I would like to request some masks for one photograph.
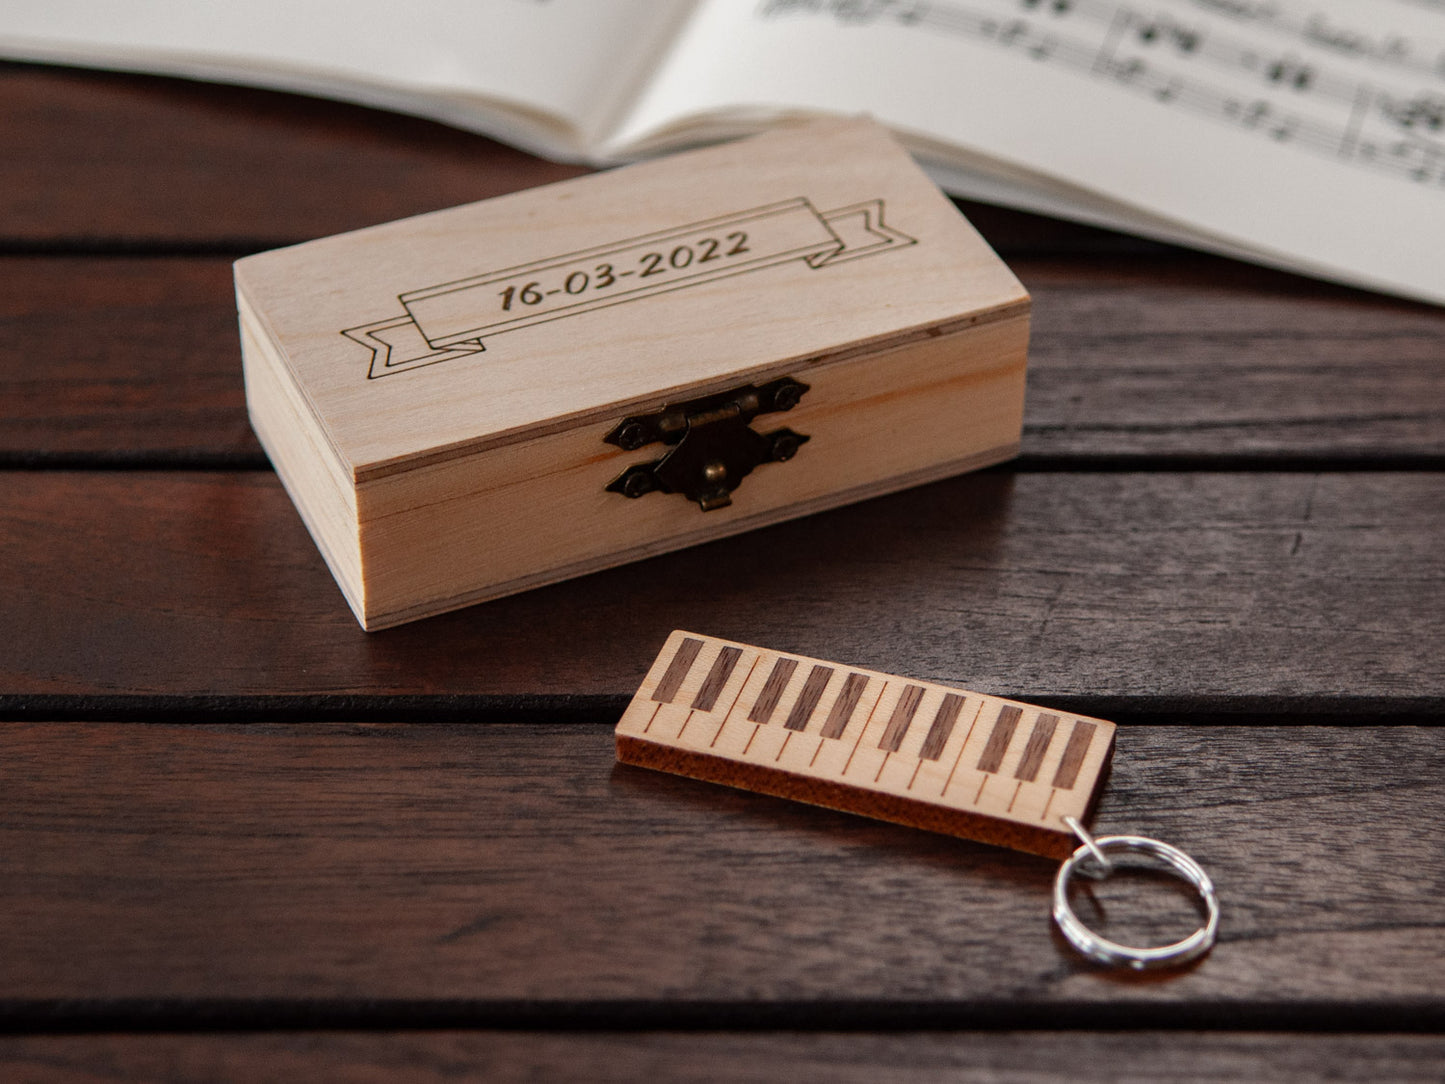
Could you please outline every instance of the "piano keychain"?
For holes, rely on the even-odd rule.
[[[618,761],[1061,859],[1053,890],[1052,916],[1069,943],[1092,962],[1141,970],[1180,965],[1206,954],[1216,938],[1219,910],[1213,882],[1195,861],[1174,846],[1133,834],[1094,838],[1084,827],[1113,750],[1115,724],[963,690],[679,631],[672,633],[615,729]],[[1204,906],[1204,924],[1174,944],[1143,948],[1120,944],[1095,934],[1077,917],[1069,901],[1069,885],[1076,874],[1101,880],[1125,865],[1166,870],[1191,885]]]

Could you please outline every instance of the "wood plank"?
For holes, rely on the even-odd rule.
[[[1084,461],[1213,459],[1420,460],[1445,455],[1445,312],[1210,259],[1111,263],[1016,259],[1012,265],[1035,298],[1023,448],[1027,457]],[[263,463],[263,457],[246,421],[229,259],[0,258],[0,455],[14,462],[157,461]]]
[[[218,259],[168,260],[80,257],[30,258],[0,257],[0,455],[21,462],[69,457],[94,462],[156,461],[261,463],[265,460],[246,416],[230,261]]]
[[[1278,1035],[1243,1032],[917,1032],[900,1034],[710,1033],[427,1032],[379,1033],[28,1036],[0,1038],[0,1072],[38,1084],[50,1081],[291,1080],[313,1077],[362,1081],[486,1079],[490,1081],[583,1079],[596,1082],[651,1080],[774,1084],[778,1079],[848,1081],[1005,1081],[1028,1084],[1060,1080],[1115,1082],[1123,1070],[1132,1079],[1161,1082],[1267,1080],[1279,1084],[1318,1080],[1326,1067],[1331,1081],[1437,1082],[1445,1051],[1445,1039],[1431,1035]]]
[[[43,246],[231,246],[248,250],[301,241],[576,176],[583,167],[549,162],[476,135],[420,119],[289,94],[168,79],[23,65],[0,65],[0,129],[7,133],[7,154],[0,158],[0,244]],[[1166,251],[1162,246],[1105,231],[970,203],[965,210],[995,247],[1009,251],[1072,251],[1112,254]],[[103,190],[93,182],[98,174],[107,178]]]
[[[1445,729],[1405,727],[1121,727],[1115,763],[1093,826],[1159,837],[1188,850],[1216,879],[1223,912],[1219,945],[1185,971],[1135,976],[1097,970],[1069,952],[1046,921],[1053,861],[617,764],[604,726],[257,724],[233,726],[11,723],[0,729],[0,848],[6,871],[0,882],[0,1009],[13,1025],[94,1020],[113,1005],[133,1027],[209,1019],[374,1020],[379,1012],[494,1024],[512,1014],[561,1026],[626,1018],[685,1026],[883,1025],[1154,1026],[1439,1027],[1445,1013],[1439,898],[1445,855],[1426,826],[1445,817]],[[1153,903],[1145,884],[1117,897],[1098,890],[1110,914],[1138,900],[1150,924],[1177,921],[1175,896]]]
[[[1445,309],[1380,297],[1221,260],[1196,259],[1163,266],[1147,261],[1089,262],[1015,261],[1014,268],[1035,299],[1023,452],[1042,458],[1174,460],[1207,457],[1256,465],[1298,457],[1340,460],[1440,459],[1445,444]]]
[[[0,475],[0,610],[10,643],[0,667],[0,709],[24,712],[57,695],[56,711],[113,710],[149,697],[346,697],[349,708],[399,709],[365,697],[420,697],[420,707],[467,712],[525,702],[556,707],[577,697],[629,698],[669,631],[683,628],[1099,716],[1182,710],[1409,714],[1440,711],[1444,691],[1434,631],[1442,608],[1442,483],[1436,474],[975,474],[376,634],[361,633],[277,481],[270,474],[11,472]]]
[[[0,161],[0,235],[7,244],[149,245],[256,248],[291,243],[576,176],[583,168],[551,163],[483,138],[412,118],[293,95],[176,80],[25,66],[0,68],[0,130],[7,132],[7,152]]]

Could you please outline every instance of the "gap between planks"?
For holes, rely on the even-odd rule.
[[[762,1030],[820,1033],[994,1031],[1045,1030],[1050,1033],[1135,1030],[1331,1034],[1445,1034],[1445,1006],[1408,1001],[1365,1006],[1327,1001],[1258,1005],[1202,1002],[1166,1003],[1122,998],[1106,1003],[837,1000],[757,1001],[752,999],[692,1001],[613,999],[542,1000],[394,999],[360,997],[353,999],[166,999],[162,998],[46,1000],[0,999],[0,1035],[135,1033],[151,1034],[305,1032],[348,1030],[435,1031],[449,1029],[646,1032],[661,1031],[753,1032]]]
[[[26,694],[0,693],[0,722],[103,723],[134,725],[249,727],[352,724],[457,726],[498,725],[613,727],[631,699],[629,694],[560,693],[520,695],[458,694],[312,694],[296,696],[111,694],[107,695]],[[1247,698],[1247,703],[1205,696],[1194,701],[1126,697],[1037,697],[1024,690],[999,692],[1008,698],[1031,698],[1038,706],[1072,714],[1102,717],[1129,727],[1316,727],[1350,729],[1445,726],[1445,697],[1355,698]]]

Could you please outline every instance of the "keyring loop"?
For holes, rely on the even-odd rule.
[[[1093,838],[1075,822],[1070,825],[1084,842],[1061,866],[1055,878],[1053,902],[1053,918],[1070,944],[1088,959],[1102,964],[1142,970],[1178,965],[1200,957],[1212,947],[1217,933],[1219,909],[1212,881],[1200,866],[1183,851],[1154,839],[1131,835]],[[1110,875],[1115,867],[1106,857],[1110,852],[1146,854],[1159,860],[1172,872],[1195,888],[1207,908],[1204,925],[1182,940],[1162,947],[1142,948],[1122,945],[1095,934],[1075,914],[1068,901],[1068,887],[1073,873],[1086,859],[1103,867],[1099,873],[1090,875],[1100,878]]]

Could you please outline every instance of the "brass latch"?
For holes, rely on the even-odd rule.
[[[758,414],[792,410],[810,387],[786,376],[759,387],[750,386],[669,406],[655,413],[625,418],[605,437],[605,441],[630,451],[658,441],[674,447],[657,461],[631,466],[605,488],[636,499],[650,492],[681,493],[707,511],[730,506],[732,489],[759,464],[789,460],[809,437],[785,428],[761,435],[749,426]]]

